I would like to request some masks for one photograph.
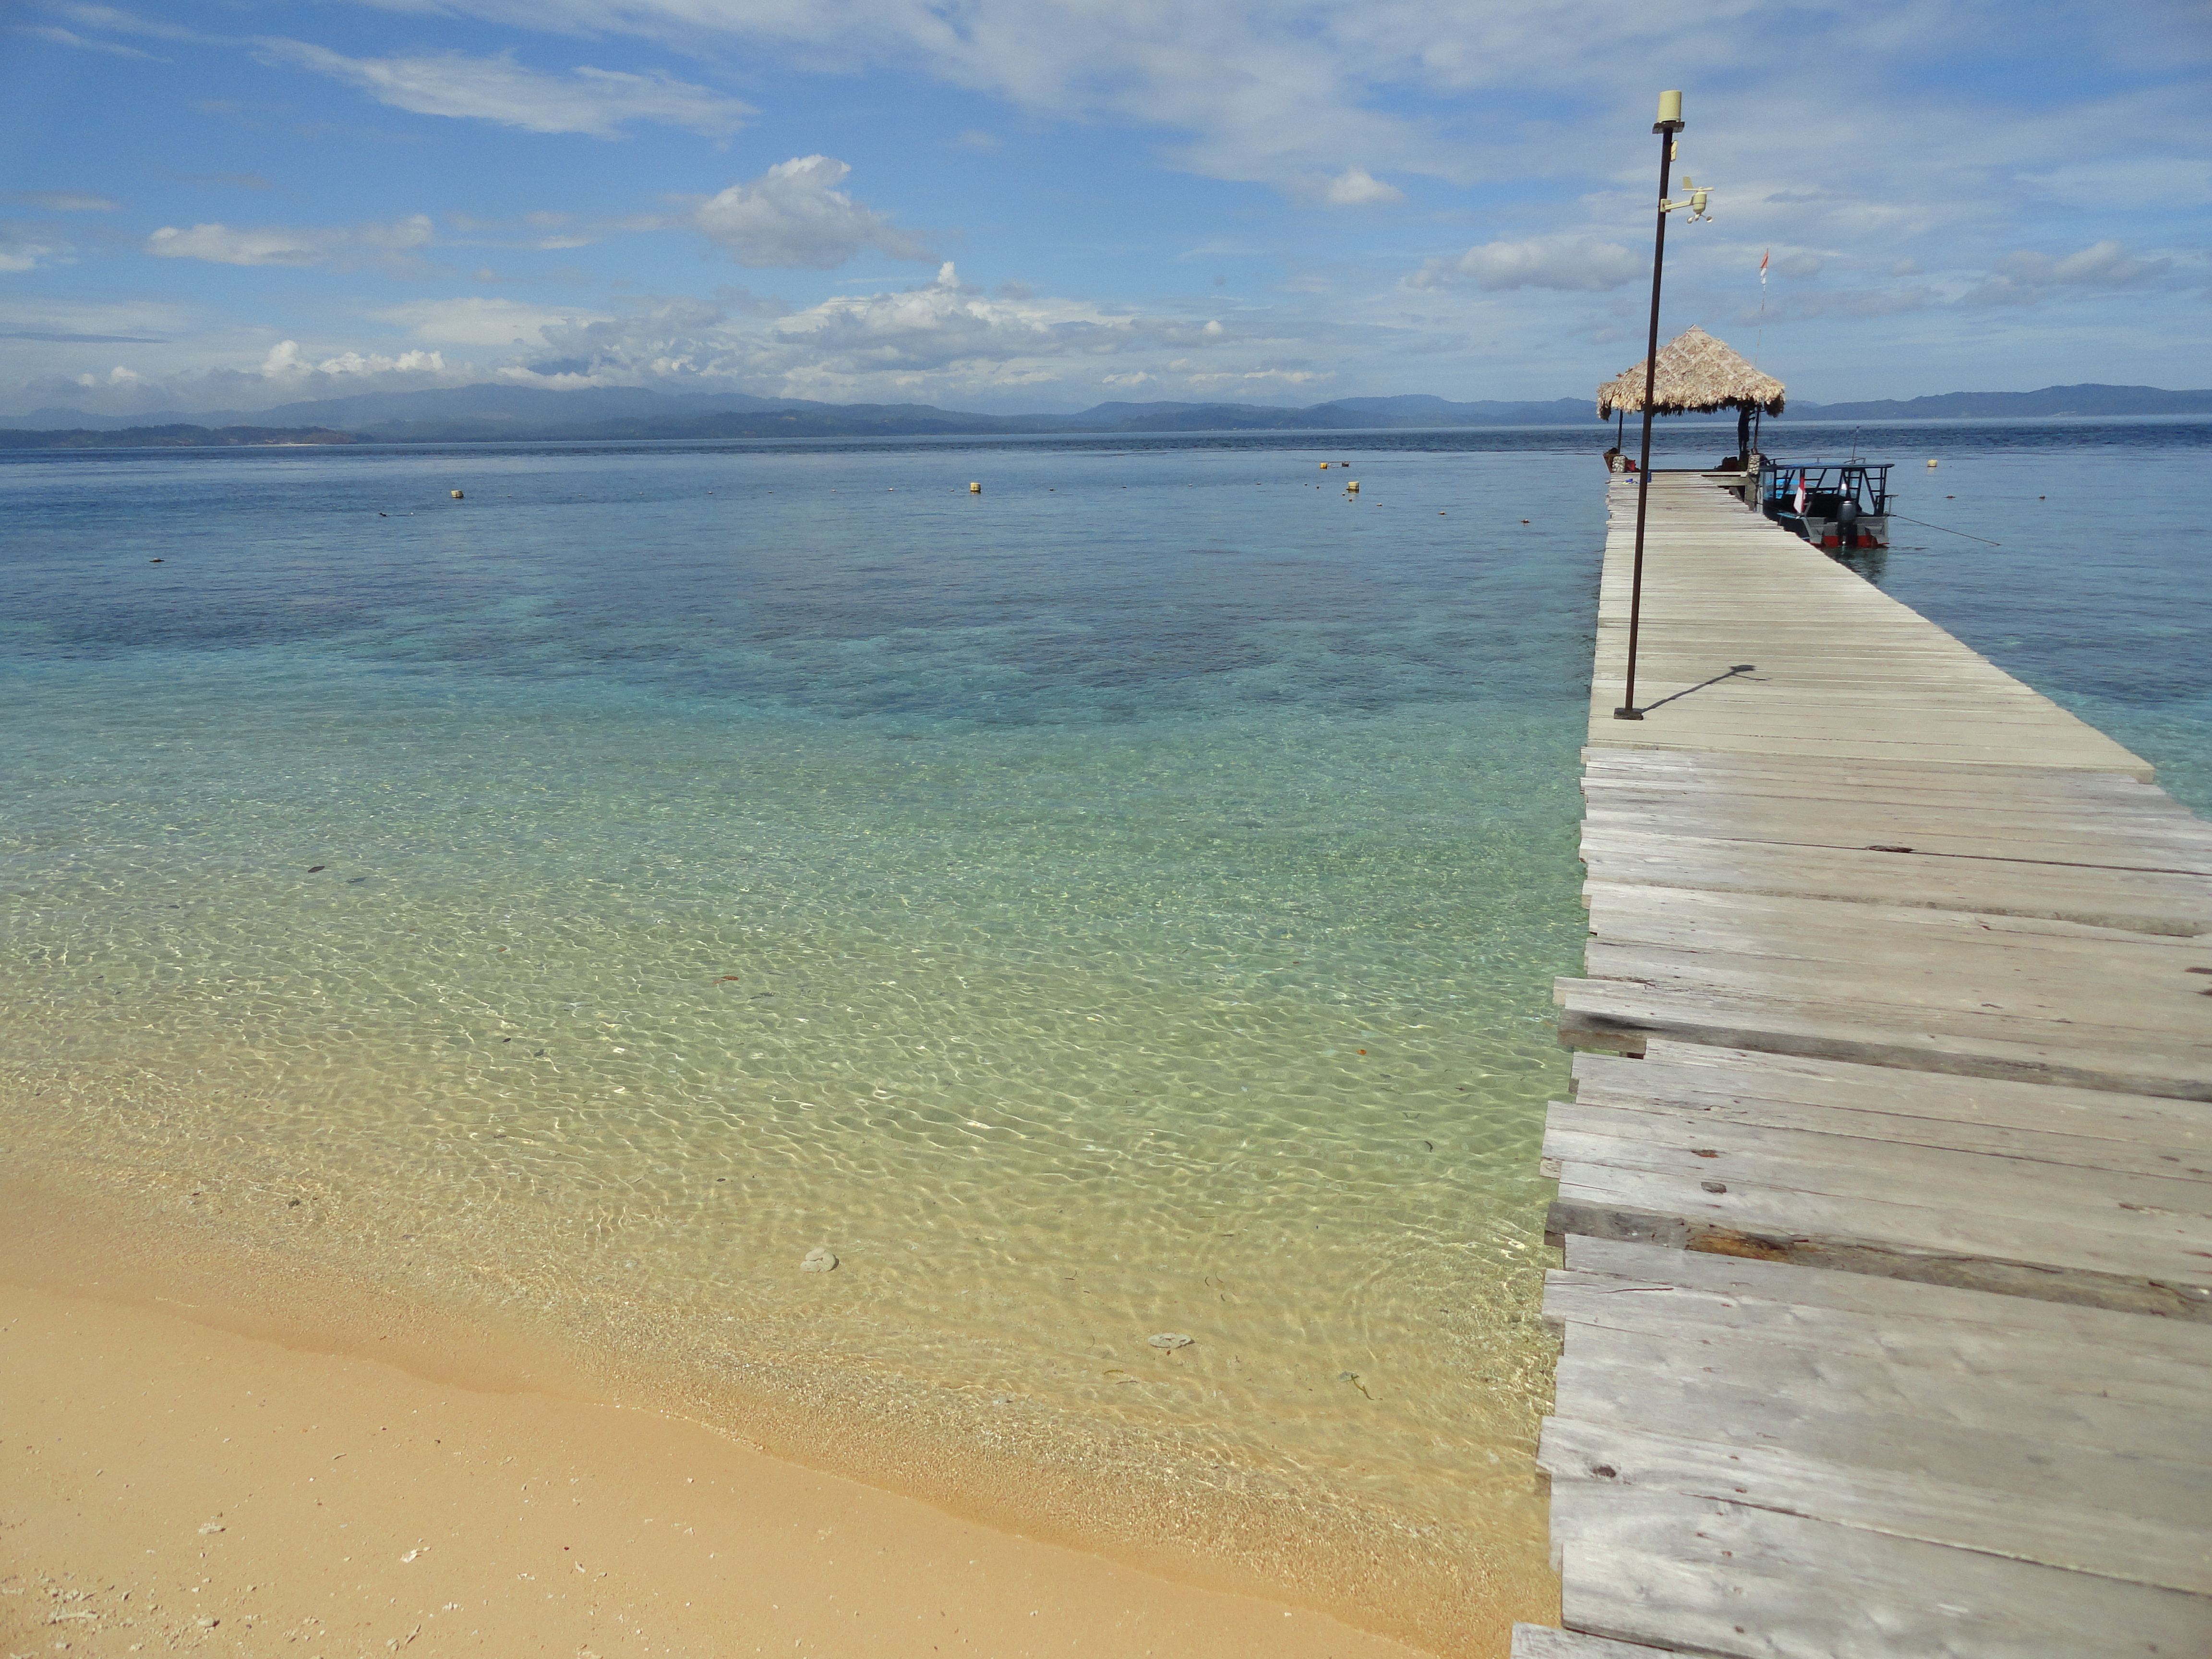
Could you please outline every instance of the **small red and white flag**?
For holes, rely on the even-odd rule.
[[[1804,475],[1798,475],[1793,502],[1793,510],[1801,516],[1804,514],[1807,504],[1807,493]]]
[[[1764,252],[1759,270],[1763,290],[1766,285],[1771,252],[1771,249]]]

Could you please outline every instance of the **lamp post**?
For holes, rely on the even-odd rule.
[[[1646,522],[1650,483],[1652,427],[1665,229],[1668,213],[1685,205],[1693,208],[1693,217],[1704,216],[1706,192],[1697,190],[1686,174],[1686,186],[1692,190],[1691,199],[1678,203],[1667,199],[1677,133],[1684,128],[1680,90],[1662,93],[1653,131],[1662,137],[1658,197],[1644,392],[1627,659],[1622,704],[1613,712],[1615,719],[1639,720],[1645,717],[1636,706],[1635,687]]]

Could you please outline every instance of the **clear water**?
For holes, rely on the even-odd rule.
[[[794,1453],[1089,1543],[1235,1562],[1449,1650],[1543,1597],[1543,1509],[1529,1461],[1550,1379],[1540,1297],[1541,1104],[1565,1087],[1548,984],[1580,964],[1577,774],[1604,498],[1589,434],[1546,433],[995,444],[66,455],[0,463],[8,708],[0,981],[10,1156],[52,1183],[222,1225],[447,1305],[496,1312],[668,1376],[692,1409]],[[2209,666],[2173,629],[2208,599],[2169,517],[2199,453],[2135,439],[2026,455],[1955,432],[1943,471],[2007,560],[1899,540],[1879,580],[2202,792],[2212,739]],[[2122,552],[2085,558],[2080,537],[2101,525]]]

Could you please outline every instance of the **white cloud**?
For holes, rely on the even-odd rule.
[[[435,226],[428,216],[419,214],[389,224],[369,224],[350,228],[231,228],[217,222],[202,223],[186,229],[164,226],[146,238],[145,251],[162,258],[185,258],[234,265],[308,267],[331,264],[348,267],[373,263],[402,272],[418,267],[410,252],[433,242]]]
[[[2049,192],[2058,203],[2080,209],[2106,212],[2117,208],[2175,211],[2212,205],[2212,159],[2144,155],[2060,167],[2045,173],[2023,175],[2023,181]]]
[[[1237,388],[1243,389],[1264,389],[1271,384],[1303,387],[1331,376],[1314,370],[1272,368],[1255,370],[1188,374],[1185,382],[1194,389]]]
[[[447,368],[442,355],[435,351],[412,351],[395,356],[348,351],[332,356],[319,362],[310,360],[295,341],[286,339],[271,348],[258,372],[267,380],[295,380],[317,376],[386,376],[394,373],[443,374]]]
[[[1352,166],[1335,177],[1317,181],[1310,191],[1316,199],[1330,206],[1359,206],[1394,203],[1404,200],[1403,191],[1372,177],[1364,167]]]
[[[1222,337],[1188,320],[1146,316],[1072,299],[989,295],[947,264],[932,281],[901,291],[840,296],[795,313],[732,290],[723,307],[675,299],[632,309],[612,319],[544,328],[544,345],[497,370],[501,378],[544,387],[627,385],[729,388],[834,400],[960,401],[1053,386],[1071,388],[1061,396],[1088,395],[1104,386],[1125,389],[1158,377],[1146,363],[1171,351],[1213,350]]]
[[[536,349],[543,345],[544,331],[605,320],[608,313],[592,309],[554,309],[496,297],[465,296],[448,299],[416,301],[370,313],[372,319],[406,327],[416,340],[449,345],[500,349],[518,345]]]
[[[1607,291],[1650,271],[1647,259],[1619,245],[1589,237],[1547,236],[1516,241],[1499,241],[1473,247],[1454,259],[1429,259],[1406,281],[1412,289],[1433,289],[1464,281],[1492,291],[1530,288],[1581,292]]]
[[[116,56],[151,61],[153,55],[139,49],[112,42],[89,40],[62,27],[52,26],[17,25],[11,31],[52,44]]]
[[[736,132],[757,110],[736,99],[669,77],[580,66],[568,76],[543,73],[515,64],[510,55],[476,58],[457,52],[381,58],[352,58],[317,46],[281,38],[261,42],[265,57],[345,82],[368,93],[381,103],[419,114],[489,120],[538,133],[576,133],[605,138],[617,137],[627,122],[651,122],[719,137]]]
[[[47,9],[84,27],[173,40],[203,41],[210,38],[191,29],[158,20],[145,19],[124,9],[97,3],[83,3],[77,0],[48,0]]]
[[[738,264],[753,268],[833,268],[871,248],[895,259],[923,259],[930,257],[917,240],[836,187],[852,171],[847,163],[819,154],[777,163],[757,179],[731,186],[697,205],[691,222],[711,240],[727,249]]]
[[[21,272],[69,261],[74,249],[66,240],[38,233],[25,226],[0,224],[0,272]]]
[[[111,198],[86,192],[48,191],[9,191],[0,198],[43,208],[52,211],[85,212],[117,211],[120,204]]]
[[[2033,306],[2049,297],[2055,288],[2111,289],[2136,286],[2157,279],[2172,268],[2170,258],[2138,259],[2117,240],[2104,240],[2063,258],[2029,251],[2016,252],[1997,261],[1984,280],[1961,297],[1961,303],[1974,307]]]

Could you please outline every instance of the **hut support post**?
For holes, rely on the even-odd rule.
[[[1640,620],[1640,605],[1650,470],[1652,428],[1658,348],[1659,317],[1668,196],[1675,135],[1684,125],[1679,120],[1662,120],[1654,125],[1662,138],[1651,300],[1647,346],[1646,374],[1642,408],[1643,424],[1626,678],[1622,704],[1613,712],[1615,719],[1641,720],[1644,716],[1635,702],[1635,681]]]
[[[1740,461],[1747,463],[1752,444],[1752,409],[1741,406],[1739,410],[1737,439]]]

